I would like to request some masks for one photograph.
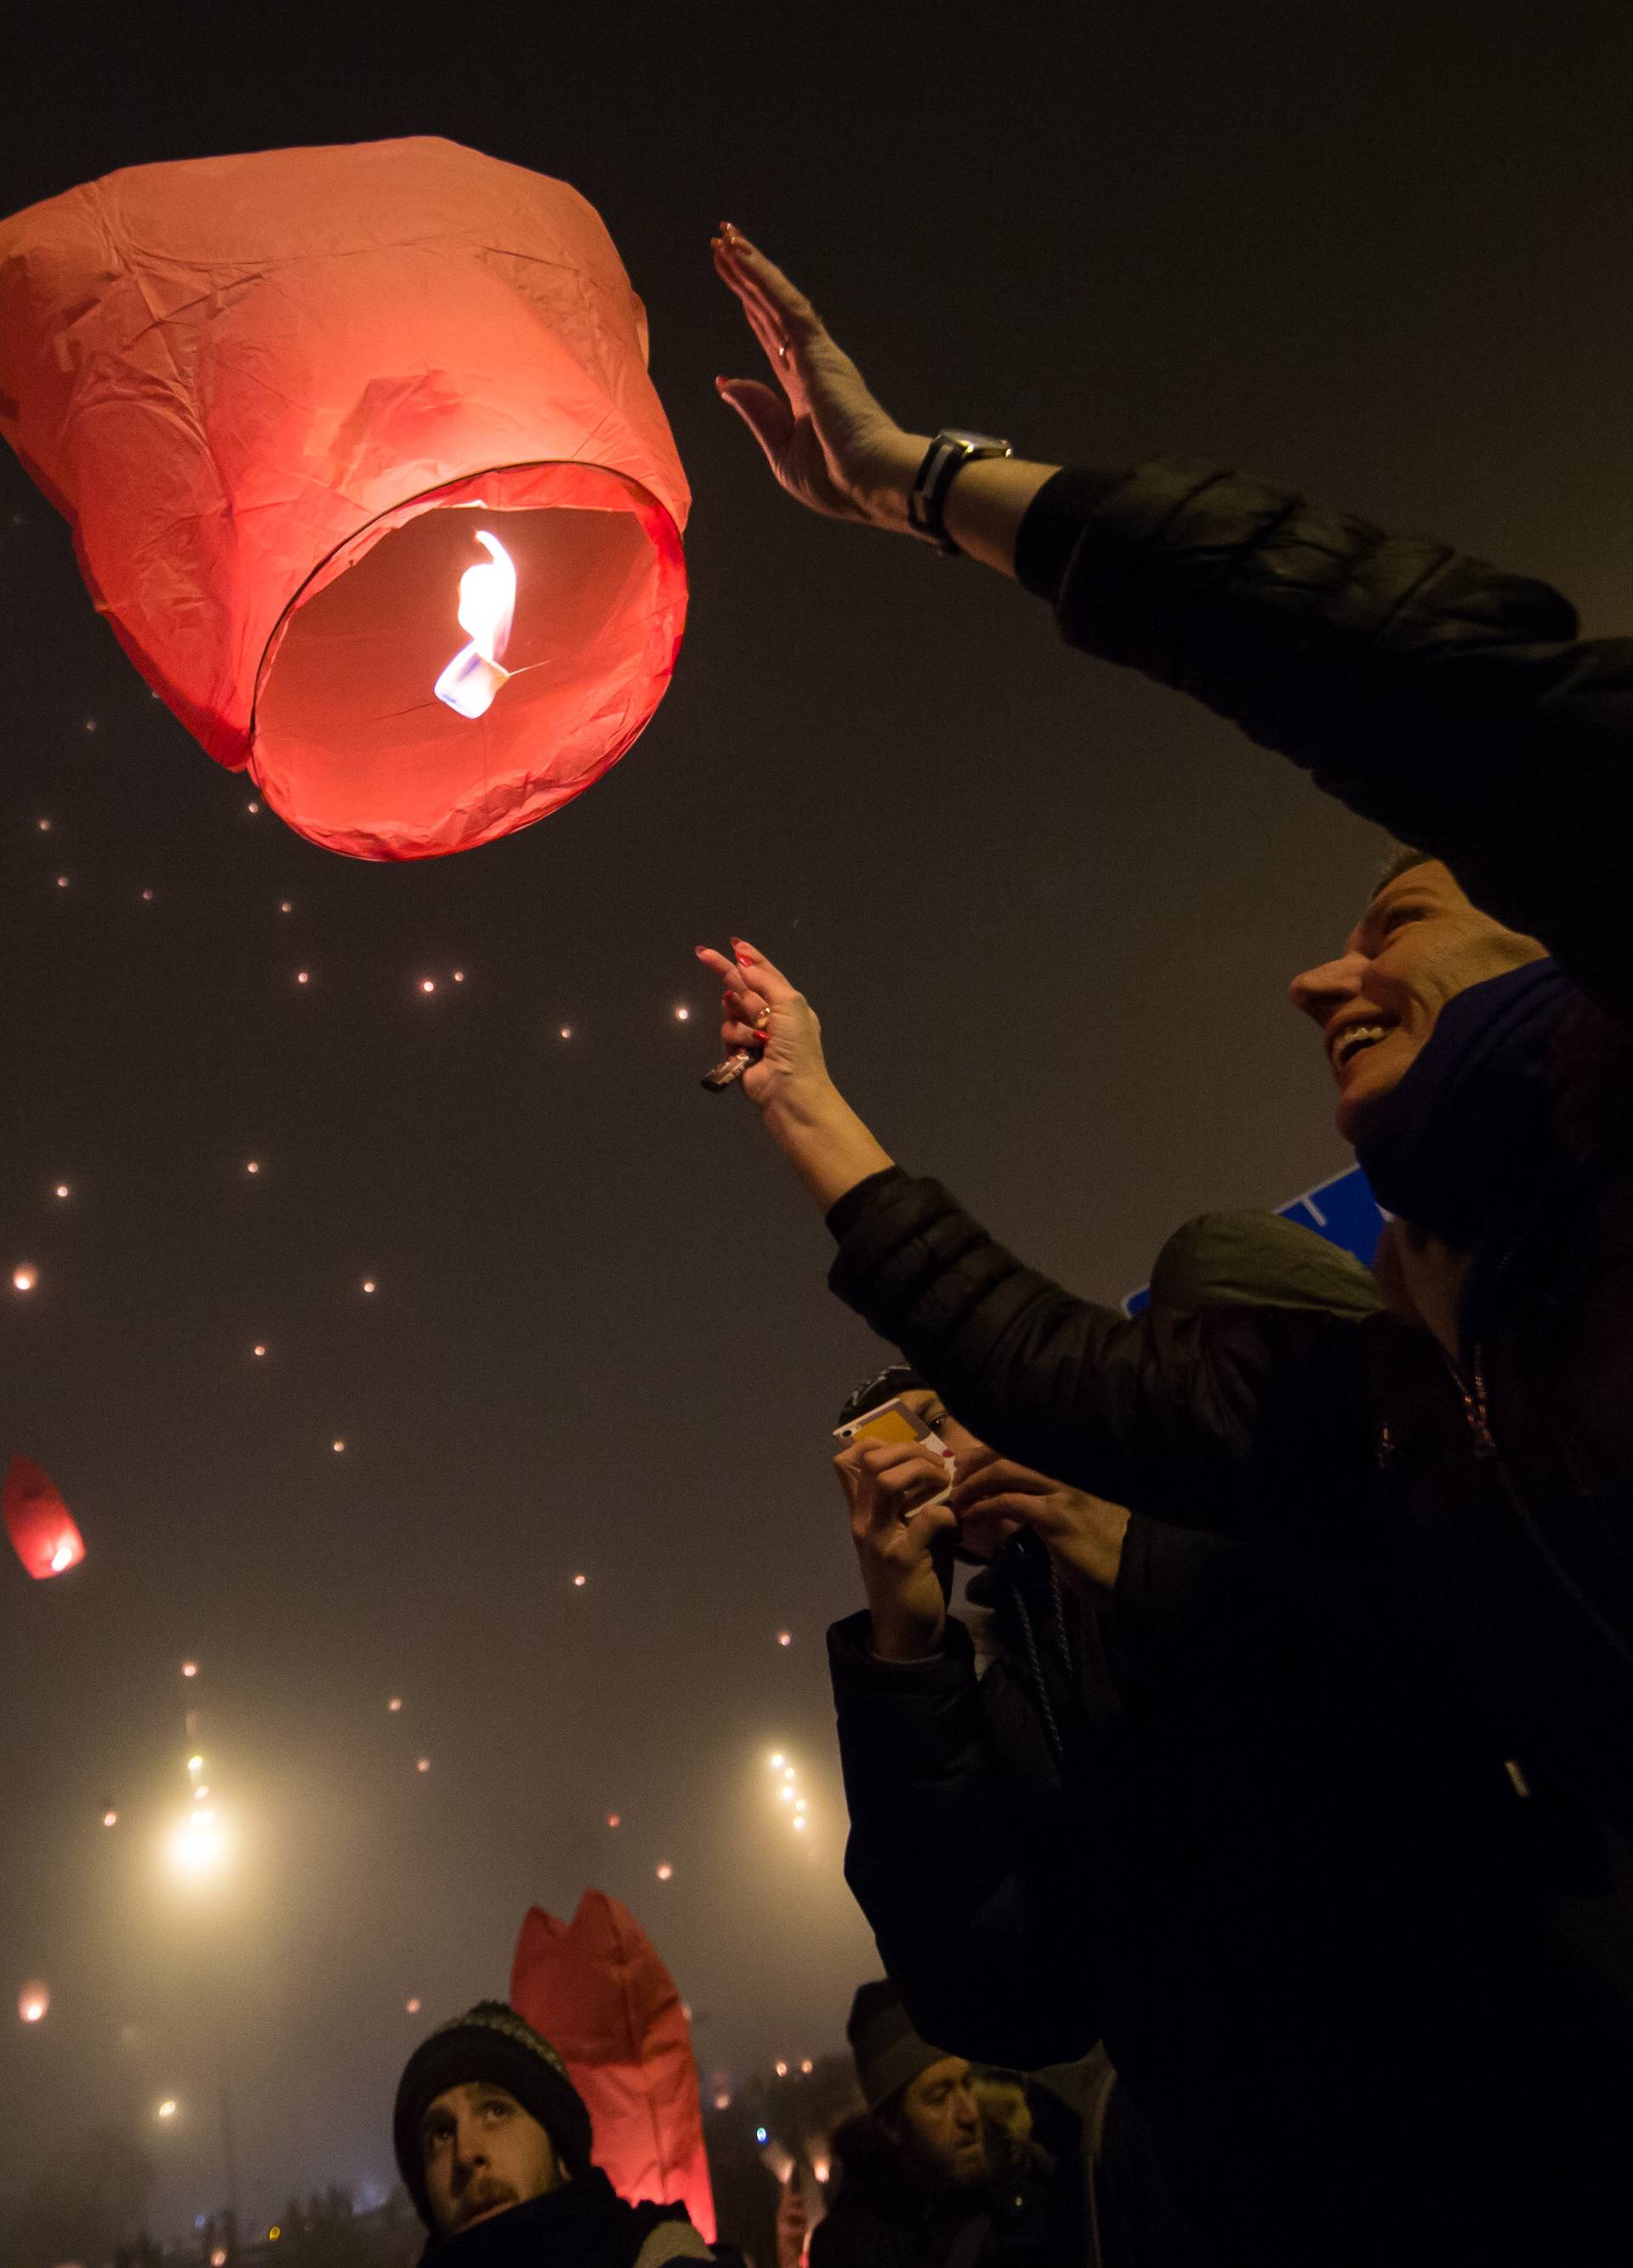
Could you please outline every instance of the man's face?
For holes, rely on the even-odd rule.
[[[502,2088],[474,2081],[444,2091],[430,2105],[421,2126],[424,2171],[428,2200],[438,2232],[447,2235],[505,2209],[551,2191],[565,2180],[547,2131]]]
[[[970,2065],[964,2058],[945,2058],[924,2070],[903,2092],[901,2115],[902,2139],[923,2173],[939,2184],[962,2186],[980,2182],[989,2171],[986,2142]]]
[[[1376,894],[1338,959],[1296,976],[1289,988],[1290,1001],[1322,1027],[1330,1067],[1340,1094],[1335,1125],[1344,1139],[1354,1140],[1369,1108],[1396,1085],[1427,1040],[1445,1004],[1464,989],[1544,955],[1545,947],[1477,911],[1443,863],[1429,859],[1406,869]]]

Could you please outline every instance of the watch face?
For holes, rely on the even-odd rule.
[[[1010,446],[1007,440],[969,430],[943,428],[939,438],[967,451],[993,455],[1007,455],[1010,453]]]

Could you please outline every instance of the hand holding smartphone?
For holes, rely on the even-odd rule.
[[[898,1397],[882,1403],[854,1420],[834,1429],[834,1439],[843,1446],[868,1440],[893,1445],[908,1444],[918,1446],[927,1454],[943,1462],[948,1474],[948,1487],[901,1515],[907,1521],[927,1506],[945,1502],[957,1476],[954,1456],[920,1413],[904,1399]]]

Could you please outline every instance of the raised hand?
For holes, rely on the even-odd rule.
[[[949,1504],[928,1502],[947,1486],[944,1461],[919,1444],[863,1440],[851,1443],[836,1456],[833,1465],[849,1506],[852,1533],[872,1619],[873,1651],[881,1660],[921,1660],[942,1651],[957,1534],[957,1522]]]
[[[739,300],[752,332],[766,356],[776,384],[747,378],[716,379],[717,391],[755,435],[779,483],[807,508],[826,516],[899,528],[906,526],[904,497],[929,442],[898,427],[869,391],[856,365],[835,343],[809,300],[730,223],[711,241],[716,271]]]
[[[758,1056],[740,1081],[745,1094],[763,1112],[774,1104],[809,1111],[834,1094],[822,1051],[820,1023],[814,1010],[782,972],[743,940],[734,939],[732,959],[710,947],[696,947],[696,957],[723,981],[721,1042],[726,1053],[753,1049]]]

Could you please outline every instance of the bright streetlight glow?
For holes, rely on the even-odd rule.
[[[173,1869],[185,1879],[200,1882],[220,1872],[228,1853],[228,1839],[212,1808],[195,1809],[169,1837],[168,1852]]]

